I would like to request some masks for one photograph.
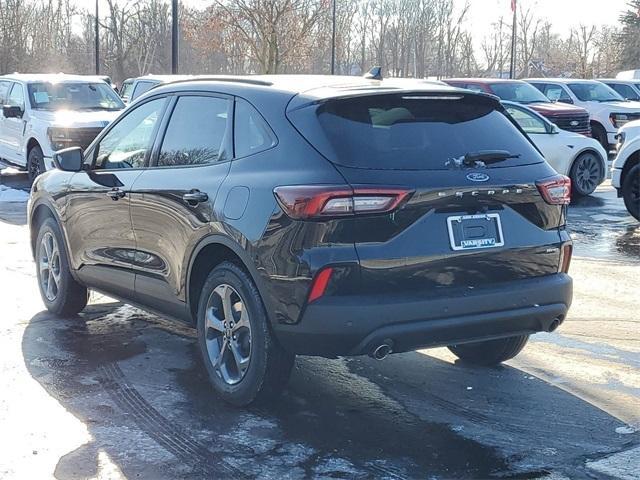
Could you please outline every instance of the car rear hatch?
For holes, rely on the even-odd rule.
[[[397,197],[379,213],[351,211],[355,228],[344,230],[355,244],[361,267],[362,293],[409,293],[417,290],[423,295],[439,295],[445,290],[482,288],[493,284],[557,273],[561,261],[562,239],[559,229],[564,223],[568,184],[549,167],[534,146],[493,97],[451,90],[437,91],[366,92],[307,102],[292,102],[287,113],[291,122],[310,143],[335,166],[363,205],[379,196]]]

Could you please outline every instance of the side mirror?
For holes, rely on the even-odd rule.
[[[81,147],[71,147],[55,152],[53,155],[53,161],[56,168],[65,171],[74,172],[78,172],[82,170],[84,159],[83,153]]]
[[[6,118],[22,118],[23,114],[23,109],[19,106],[5,105],[2,107],[3,115]]]
[[[553,134],[558,134],[560,133],[560,129],[556,124],[552,124],[550,133]]]

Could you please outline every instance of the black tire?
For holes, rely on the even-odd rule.
[[[77,282],[71,275],[67,253],[62,234],[56,220],[47,217],[39,226],[36,244],[36,264],[38,284],[42,299],[47,309],[53,313],[64,316],[75,315],[84,309],[88,301],[88,289]],[[45,239],[54,241],[57,254],[45,247]],[[53,287],[55,283],[55,292]]]
[[[32,182],[41,174],[45,172],[44,158],[43,153],[40,146],[36,145],[30,149],[28,153],[27,168],[29,181]]]
[[[626,175],[622,187],[622,194],[625,205],[630,214],[636,219],[640,221],[640,164],[637,164],[629,170]]]
[[[295,357],[283,349],[274,338],[261,297],[253,281],[242,268],[231,262],[223,262],[212,270],[202,288],[198,307],[197,320],[198,343],[211,384],[218,395],[225,401],[236,406],[244,406],[267,402],[280,394],[288,381]],[[231,348],[233,320],[237,328],[241,323],[246,324],[244,336],[244,351],[240,358],[248,358],[248,364],[242,370],[236,356],[241,342],[241,333],[233,334],[235,349]],[[219,303],[228,291],[228,286],[232,292],[228,294],[234,306],[229,319],[223,305]],[[249,335],[248,347],[245,339]],[[249,319],[243,319],[245,312]],[[240,310],[236,309],[235,305],[240,305]],[[212,327],[214,321],[217,326]]]
[[[592,151],[587,151],[579,155],[574,161],[569,175],[572,183],[572,193],[578,196],[587,196],[594,192],[597,186],[601,184],[604,178],[605,172],[602,166],[600,155]]]
[[[477,365],[488,366],[497,365],[516,356],[524,347],[528,341],[529,335],[517,336],[460,345],[452,345],[448,347],[451,352],[455,354],[458,358],[465,362]]]
[[[608,154],[610,150],[609,142],[608,141],[607,134],[604,128],[599,124],[592,123],[591,127],[592,133],[592,137],[598,141],[603,147]]]

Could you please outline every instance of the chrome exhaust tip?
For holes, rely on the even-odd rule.
[[[369,356],[377,360],[382,360],[386,358],[392,351],[392,346],[390,342],[386,342],[373,349]]]

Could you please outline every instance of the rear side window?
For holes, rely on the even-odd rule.
[[[243,99],[236,99],[234,122],[234,134],[235,156],[238,158],[243,157],[263,151],[268,149],[275,145],[275,137],[271,129],[263,118],[256,109]]]
[[[301,133],[329,160],[340,165],[359,168],[410,170],[447,170],[449,160],[483,150],[506,150],[521,157],[493,164],[493,168],[542,162],[542,158],[528,140],[504,113],[498,110],[495,101],[489,98],[475,95],[401,94],[383,94],[330,100],[318,105],[313,105],[289,112],[289,117]]]
[[[0,105],[5,105],[8,97],[9,89],[11,88],[12,84],[11,82],[1,81],[0,82]]]
[[[200,96],[184,96],[179,98],[171,116],[163,141],[157,164],[159,166],[175,166],[198,165],[213,163],[224,160],[223,147],[228,121],[229,101],[223,98]]]

